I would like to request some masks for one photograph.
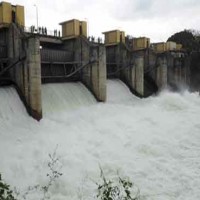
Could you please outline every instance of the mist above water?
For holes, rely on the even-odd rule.
[[[99,180],[100,173],[99,163],[104,170],[107,177],[114,176],[117,172],[130,178],[140,190],[141,199],[168,200],[176,199],[185,200],[198,200],[200,196],[199,186],[200,182],[200,162],[199,158],[200,150],[200,125],[199,121],[200,111],[199,94],[185,91],[180,94],[164,91],[157,96],[144,99],[140,99],[132,95],[126,86],[118,80],[108,80],[107,91],[108,97],[106,103],[98,103],[86,88],[81,83],[50,84],[42,86],[43,108],[44,117],[39,123],[28,116],[17,94],[13,88],[0,88],[0,169],[5,179],[12,187],[16,186],[23,193],[27,187],[38,184],[44,185],[48,182],[47,171],[48,154],[53,153],[57,145],[57,154],[59,158],[59,169],[63,174],[49,192],[50,199],[54,200],[79,199],[94,199],[97,186],[94,182]],[[38,193],[31,193],[26,199],[39,199],[42,194]]]

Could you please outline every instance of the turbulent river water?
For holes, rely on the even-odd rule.
[[[100,172],[99,165],[103,169],[106,177],[127,176],[133,182],[135,187],[140,191],[140,198],[146,200],[200,200],[200,123],[199,119],[200,113],[200,99],[198,93],[190,93],[184,90],[181,94],[164,91],[157,95],[146,99],[140,99],[132,95],[126,86],[118,80],[108,80],[107,89],[107,103],[98,103],[92,95],[81,83],[49,84],[42,86],[43,119],[38,122],[29,117],[15,90],[11,87],[5,88],[0,88],[0,171],[5,181],[18,191],[20,200],[24,197],[28,200],[42,199],[44,195],[43,191],[36,189],[36,185],[43,186],[47,185],[51,171],[47,164],[51,161],[49,154],[57,159],[54,168],[62,174],[49,188],[47,196],[52,200],[95,199],[97,186],[96,182],[100,182]]]

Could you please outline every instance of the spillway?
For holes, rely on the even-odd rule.
[[[75,83],[64,83],[50,84],[46,84],[42,85],[42,103],[44,116],[50,116],[51,114],[58,113],[68,112],[73,111],[82,107],[85,107],[97,103],[95,98],[94,97],[91,93],[84,85],[79,82]]]
[[[120,80],[108,80],[108,98],[106,103],[97,103],[94,97],[81,83],[51,84],[43,85],[42,90],[44,119],[38,122],[29,117],[15,90],[11,88],[0,88],[0,170],[4,179],[12,188],[17,186],[21,200],[26,193],[28,187],[37,185],[44,186],[48,184],[49,179],[47,175],[50,171],[48,167],[49,155],[55,152],[59,162],[55,166],[57,170],[63,174],[50,188],[47,194],[50,200],[94,199],[97,187],[95,182],[100,182],[100,164],[103,169],[107,178],[116,178],[118,172],[121,176],[128,176],[135,186],[140,189],[141,199],[150,200],[158,200],[162,199],[169,200],[175,199],[182,200],[199,200],[200,194],[199,188],[200,182],[200,163],[199,159],[200,127],[199,119],[200,111],[200,101],[199,94],[186,92],[179,94],[166,91],[157,96],[146,99],[139,99],[131,94],[128,88]],[[31,191],[26,196],[27,200],[43,199],[43,194],[41,190]]]
[[[26,117],[28,116],[26,112],[26,110],[17,93],[15,89],[16,88],[10,87],[2,87],[4,88],[0,88],[0,121],[7,120],[9,120],[18,116],[22,116],[20,117],[26,116]]]
[[[107,80],[107,102],[110,103],[126,103],[130,102],[133,103],[133,102],[138,100],[138,97],[134,96],[126,85],[121,80],[117,79],[109,79],[111,80]]]
[[[46,84],[42,85],[42,101],[43,115],[47,118],[56,113],[72,112],[78,109],[92,105],[97,104],[96,100],[89,90],[81,83],[77,82],[78,83],[68,83]],[[28,117],[26,110],[17,93],[14,87],[5,87],[0,89],[0,100],[1,104],[0,109],[0,118],[7,120],[13,118],[24,117]],[[125,103],[134,101],[139,99],[133,95],[124,83],[117,79],[115,80],[107,80],[108,85],[107,90],[107,103]]]

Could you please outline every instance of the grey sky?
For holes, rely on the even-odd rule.
[[[175,32],[185,29],[196,29],[200,30],[200,0],[83,0],[58,0],[54,1],[44,0],[11,0],[11,4],[20,4],[25,6],[26,16],[26,25],[29,26],[36,24],[36,11],[34,5],[35,3],[38,7],[39,15],[39,26],[46,26],[50,29],[59,28],[59,23],[63,21],[75,18],[88,21],[90,35],[101,36],[102,32],[114,29],[122,29],[126,34],[136,36],[134,37],[145,36],[150,37],[152,42],[160,41],[164,41]]]

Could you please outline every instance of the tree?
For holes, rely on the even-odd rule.
[[[167,41],[173,41],[179,44],[182,44],[184,49],[189,52],[195,51],[199,51],[200,49],[200,35],[199,31],[195,30],[183,30],[185,31],[178,32],[173,35],[170,37],[169,37]]]

